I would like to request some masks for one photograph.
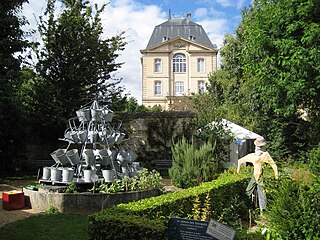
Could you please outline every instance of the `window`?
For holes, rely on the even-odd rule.
[[[180,96],[184,94],[184,82],[180,81],[177,81],[175,84],[175,94],[176,96]]]
[[[198,81],[198,93],[200,94],[204,93],[205,89],[205,82],[203,81]]]
[[[191,35],[189,36],[189,40],[194,41],[195,41],[195,36]]]
[[[173,57],[173,72],[186,72],[186,58],[184,54],[175,54]]]
[[[164,36],[162,40],[164,42],[169,40],[170,38],[168,36]]]
[[[197,71],[200,72],[205,72],[205,60],[202,58],[198,58],[197,65]]]
[[[155,81],[154,88],[154,94],[160,96],[158,95],[162,95],[162,85],[161,81]]]
[[[154,71],[157,72],[162,72],[162,64],[161,59],[155,59],[154,62]]]

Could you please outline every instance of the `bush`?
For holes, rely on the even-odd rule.
[[[133,202],[126,204],[121,204],[97,213],[89,215],[89,231],[90,239],[117,239],[125,230],[126,226],[132,227],[133,231],[137,231],[136,236],[131,239],[147,239],[146,235],[150,232],[155,232],[160,237],[155,239],[163,239],[165,229],[168,221],[171,217],[194,218],[196,213],[195,208],[195,202],[199,201],[199,210],[206,215],[209,208],[210,214],[212,218],[221,220],[221,222],[236,227],[240,227],[241,222],[239,218],[244,219],[248,219],[247,208],[247,202],[244,202],[246,198],[244,190],[247,184],[246,175],[242,175],[226,173],[221,175],[218,179],[211,182],[204,183],[196,187],[183,190]],[[155,228],[149,228],[148,222],[154,224]],[[121,239],[130,239],[128,236]],[[140,218],[140,223],[135,221]],[[117,222],[111,224],[110,221]],[[122,216],[118,218],[114,216]],[[148,238],[153,240],[153,237]]]
[[[157,240],[161,240],[165,239],[165,226],[162,221],[156,220],[151,220],[144,217],[132,215],[128,215],[123,213],[117,213],[115,214],[109,214],[99,215],[95,220],[97,221],[89,221],[89,233],[90,239],[117,240],[129,239],[144,240],[150,239]]]
[[[164,185],[162,184],[161,179],[162,179],[160,173],[155,170],[150,171],[150,173],[147,169],[143,169],[138,171],[136,177],[135,175],[132,179],[127,176],[120,180],[114,180],[113,182],[109,183],[102,183],[97,190],[101,193],[114,193],[121,192],[136,191],[152,189],[159,189],[161,192],[164,188]]]
[[[212,180],[217,171],[218,167],[218,161],[215,159],[213,157],[214,146],[210,143],[206,143],[198,148],[191,144],[187,142],[185,138],[183,138],[177,142],[173,144],[172,151],[172,155],[173,161],[172,166],[169,170],[169,175],[173,184],[178,187],[185,188],[197,186],[203,181],[208,181]]]
[[[310,171],[318,177],[320,177],[320,142],[317,147],[314,148],[308,152],[308,160]]]
[[[46,215],[55,215],[60,213],[58,209],[58,208],[55,207],[55,206],[51,206],[47,208],[45,212]]]
[[[272,199],[270,202],[267,213],[270,223],[271,231],[270,235],[279,237],[282,239],[319,239],[320,237],[320,193],[319,184],[311,185],[307,185],[288,179],[280,181],[278,188],[272,192]],[[275,237],[271,237],[270,239],[275,239]]]

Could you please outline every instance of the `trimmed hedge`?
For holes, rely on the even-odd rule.
[[[165,239],[165,233],[167,222],[171,217],[191,218],[193,211],[194,198],[198,197],[202,203],[206,197],[208,192],[210,193],[212,217],[218,219],[223,222],[230,225],[229,220],[234,222],[234,219],[228,219],[228,216],[225,216],[225,209],[232,209],[232,215],[247,219],[247,210],[248,202],[243,202],[246,198],[244,190],[248,182],[245,174],[236,174],[224,173],[217,179],[211,182],[204,183],[200,186],[162,195],[125,204],[118,205],[94,214],[89,215],[89,238],[93,240],[106,239]],[[234,209],[235,201],[238,201],[237,208]]]

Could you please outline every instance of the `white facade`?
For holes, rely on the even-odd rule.
[[[208,81],[208,75],[217,69],[217,55],[218,51],[210,41],[200,25],[195,24],[189,20],[181,19],[169,20],[162,25],[157,26],[149,42],[147,49],[141,51],[142,55],[141,59],[142,69],[142,104],[151,107],[159,104],[163,109],[169,109],[175,97],[186,96],[203,92]],[[197,37],[191,36],[187,37],[186,32],[192,33],[194,30]],[[170,31],[171,35],[161,37],[164,33]]]

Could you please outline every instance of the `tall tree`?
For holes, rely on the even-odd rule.
[[[0,84],[0,175],[11,169],[19,166],[18,160],[21,149],[23,146],[23,130],[21,126],[22,120],[22,114],[19,100],[17,96],[17,92],[20,83],[19,78],[21,58],[15,56],[15,54],[21,52],[28,43],[24,40],[24,33],[21,29],[21,26],[27,23],[23,17],[19,17],[18,14],[21,10],[22,5],[28,1],[26,0],[11,0],[9,1],[0,1]]]
[[[38,111],[37,117],[43,124],[64,122],[70,117],[74,116],[74,111],[82,105],[98,97],[110,103],[117,100],[122,100],[121,93],[125,90],[119,86],[120,80],[112,78],[112,73],[116,71],[122,64],[116,62],[119,52],[124,49],[126,42],[124,42],[123,33],[107,39],[102,38],[103,30],[100,15],[105,10],[105,5],[99,8],[97,5],[91,6],[89,1],[75,0],[62,0],[65,9],[57,16],[55,9],[56,0],[48,0],[47,8],[44,15],[40,20],[39,30],[43,40],[44,44],[43,48],[37,52],[39,61],[36,67],[40,77],[36,83],[33,109]]]
[[[209,89],[213,91],[219,87],[224,98],[225,109],[242,109],[234,117],[238,122],[244,119],[269,139],[273,150],[284,156],[288,153],[297,152],[311,144],[319,143],[320,87],[320,0],[255,0],[250,8],[244,10],[242,20],[234,36],[227,36],[222,52],[224,58],[222,70],[213,75]],[[308,119],[302,118],[301,113],[308,112]]]

